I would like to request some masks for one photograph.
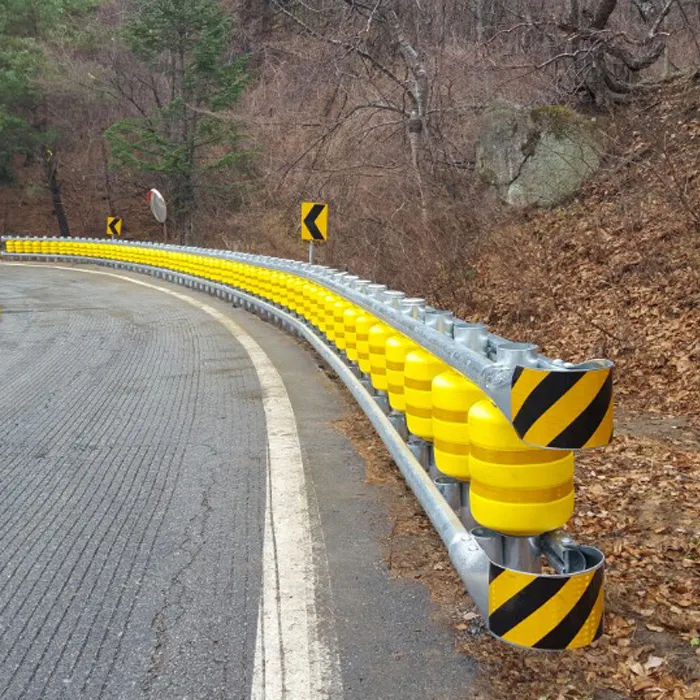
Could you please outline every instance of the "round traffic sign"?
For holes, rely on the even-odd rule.
[[[164,198],[157,189],[151,189],[148,194],[148,199],[152,213],[159,223],[165,223],[167,218],[167,206]]]

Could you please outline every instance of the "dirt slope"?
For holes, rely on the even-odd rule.
[[[455,303],[465,314],[478,316],[500,332],[514,338],[538,342],[547,354],[573,360],[602,356],[615,360],[618,368],[617,395],[620,407],[673,415],[695,416],[700,406],[700,88],[695,79],[684,79],[648,95],[602,126],[610,136],[611,153],[601,174],[586,186],[577,199],[551,212],[521,212],[496,231],[477,264],[476,282]]]

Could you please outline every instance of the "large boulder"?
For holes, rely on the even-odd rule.
[[[536,205],[544,207],[553,206],[576,192],[585,180],[599,168],[601,149],[600,140],[592,123],[566,107],[552,106],[529,109],[506,103],[499,103],[491,106],[486,112],[477,148],[477,169],[483,179],[496,188],[500,197],[509,204],[517,206]]]

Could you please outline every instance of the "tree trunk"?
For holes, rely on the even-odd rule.
[[[109,161],[104,138],[101,138],[101,149],[103,161],[105,188],[108,206],[108,212],[109,216],[115,216],[116,214],[111,177],[109,169]]]
[[[59,231],[61,237],[70,237],[71,235],[68,220],[62,200],[61,189],[58,179],[58,159],[56,153],[45,146],[44,151],[47,180],[47,184],[51,193],[54,210],[57,220]]]
[[[484,4],[485,0],[477,0],[476,5],[476,39],[480,46],[484,41],[486,32],[485,27],[485,11]]]
[[[591,24],[591,29],[596,30],[601,30],[606,27],[609,19],[618,4],[618,0],[602,0],[602,1],[597,10]]]
[[[417,112],[413,112],[408,124],[408,133],[411,155],[412,167],[418,190],[420,201],[419,203],[422,223],[426,226],[428,225],[428,206],[423,179],[420,166],[420,144],[422,132],[422,121]]]

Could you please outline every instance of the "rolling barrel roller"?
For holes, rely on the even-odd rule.
[[[445,475],[464,481],[469,481],[469,448],[470,444],[468,418],[469,411],[474,404],[483,399],[484,395],[478,386],[453,369],[437,374],[432,383],[432,415],[435,464],[438,470]]]
[[[483,526],[511,536],[533,536],[562,527],[572,515],[574,506],[574,461],[572,452],[546,450],[529,447],[522,442],[509,422],[490,400],[481,400],[471,407],[468,418],[470,447],[469,468],[471,479],[471,506],[474,519]]]
[[[427,441],[433,441],[433,428],[432,411],[433,407],[432,390],[433,379],[438,375],[447,370],[447,365],[438,358],[422,349],[415,349],[406,356],[404,376],[404,391],[406,419],[408,430],[415,435]]]
[[[395,336],[395,331],[389,326],[381,322],[372,326],[369,331],[368,338],[368,344],[370,359],[370,375],[372,384],[375,389],[379,391],[387,391],[386,344],[390,337]]]
[[[405,367],[407,354],[419,348],[415,342],[401,334],[395,334],[387,340],[385,349],[386,359],[387,390],[391,407],[396,411],[405,412]]]

